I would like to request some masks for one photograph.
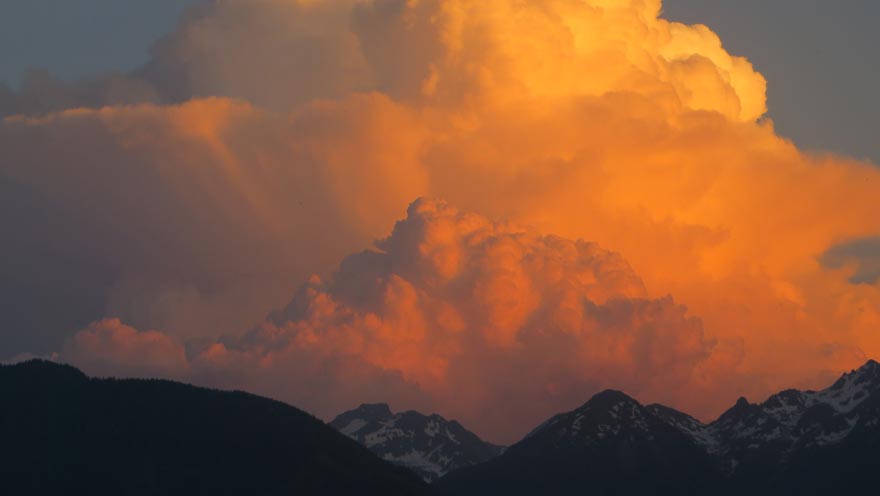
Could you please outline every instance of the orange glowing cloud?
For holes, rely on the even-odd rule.
[[[361,382],[370,377],[398,377],[399,384],[380,393],[386,400],[403,403],[421,402],[462,419],[490,436],[511,440],[538,420],[581,400],[590,391],[615,384],[645,395],[662,396],[689,383],[696,367],[710,357],[714,344],[705,338],[701,323],[670,298],[648,299],[642,282],[620,255],[604,250],[594,244],[538,234],[459,211],[441,202],[420,200],[411,205],[406,219],[398,222],[391,236],[376,243],[379,251],[367,251],[348,257],[326,283],[316,277],[302,288],[288,306],[233,344],[213,344],[186,363],[175,362],[180,377],[203,381],[217,374],[243,374],[244,385],[256,389],[268,377],[282,377],[288,385],[284,397],[327,417],[346,405],[326,398],[339,398],[349,402],[374,400],[375,389],[352,391],[348,368],[361,370]],[[134,373],[152,364],[164,372],[166,355],[156,352],[159,344],[170,347],[171,340],[155,332],[137,333],[113,320],[77,334],[61,357],[101,374],[112,359],[119,372]],[[291,394],[318,377],[323,386],[319,398]],[[515,413],[491,420],[482,415],[493,408]],[[170,357],[182,357],[181,346],[167,350]]]
[[[183,347],[172,338],[162,333],[155,331],[141,332],[123,324],[117,319],[107,319],[92,324],[88,329],[79,332],[66,343],[63,353],[55,358],[68,362],[84,363],[93,374],[107,376],[118,374],[122,370],[133,376],[169,378],[177,377],[186,372],[188,365]]]
[[[508,440],[549,411],[573,407],[598,386],[618,387],[710,417],[742,393],[754,398],[788,386],[812,387],[880,352],[880,290],[875,277],[880,168],[848,158],[804,153],[776,133],[764,115],[766,83],[745,58],[730,55],[710,28],[664,21],[659,0],[512,0],[218,1],[196,7],[155,49],[152,61],[135,73],[118,77],[112,99],[104,86],[68,92],[58,108],[102,102],[146,103],[7,117],[0,127],[0,174],[44,199],[76,228],[65,230],[61,247],[55,231],[20,229],[20,246],[49,246],[71,259],[98,259],[112,275],[106,313],[142,329],[158,329],[198,350],[180,374],[216,385],[244,385],[330,415],[363,399],[395,398],[402,407],[430,407],[462,418]],[[328,278],[341,259],[387,233],[407,204],[423,195],[450,202],[417,202],[377,253],[351,256]],[[292,306],[242,335],[312,273],[321,274],[297,295]],[[489,424],[477,414],[491,402],[523,408],[520,415]],[[38,258],[16,271],[25,280],[44,262]],[[570,241],[583,237],[603,247]]]

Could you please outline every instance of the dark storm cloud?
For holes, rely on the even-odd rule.
[[[140,65],[146,60],[149,48],[158,36],[173,29],[180,12],[199,0],[159,0],[137,1],[101,0],[3,0],[0,4],[0,81],[6,81],[12,86],[17,86],[21,75],[27,68],[46,68],[60,78],[72,80],[107,71],[127,71]]]
[[[26,71],[22,76],[19,88],[15,90],[8,85],[0,84],[0,117],[19,114],[30,115],[39,115],[72,108],[83,107],[97,108],[122,104],[133,104],[157,102],[162,98],[151,82],[121,74],[106,74],[74,81],[66,81],[57,78],[47,71],[30,69]]]
[[[143,65],[128,72],[115,72],[65,80],[60,79],[44,70],[26,70],[17,89],[0,85],[0,116],[17,114],[34,115],[80,107],[97,108],[110,105],[151,103],[181,103],[193,98],[220,96],[246,100],[254,104],[282,110],[316,99],[340,97],[357,90],[370,88],[372,75],[366,60],[358,48],[359,39],[347,28],[351,20],[347,8],[353,1],[307,3],[277,0],[260,0],[255,2],[233,2],[227,1],[199,3],[187,9],[174,31],[156,41],[150,51],[150,57]]]
[[[854,273],[848,280],[853,284],[876,284],[880,279],[880,236],[860,239],[839,244],[832,247],[821,256],[821,262],[826,268],[838,269],[849,266],[854,267]]]

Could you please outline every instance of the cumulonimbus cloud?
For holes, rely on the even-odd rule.
[[[100,268],[96,294],[107,295],[105,311],[140,329],[160,329],[179,342],[205,347],[247,372],[266,359],[241,353],[242,331],[287,299],[309,273],[328,274],[345,255],[359,251],[384,234],[414,197],[437,197],[476,215],[512,221],[566,239],[586,238],[623,255],[644,283],[643,294],[627,294],[631,307],[597,306],[583,321],[612,324],[628,312],[666,315],[660,334],[683,364],[645,360],[652,373],[633,372],[628,355],[610,350],[571,365],[572,382],[605,377],[594,364],[619,372],[624,387],[712,416],[739,394],[758,396],[785,386],[817,386],[834,374],[880,352],[880,288],[875,284],[850,284],[853,267],[821,256],[844,241],[876,237],[880,231],[875,199],[880,195],[880,173],[874,165],[834,156],[806,154],[776,134],[765,113],[765,81],[744,58],[730,55],[709,28],[664,21],[659,0],[552,0],[539,2],[441,0],[307,1],[283,0],[209,2],[193,10],[155,49],[153,59],[141,70],[118,76],[112,100],[103,89],[75,90],[36,78],[32,96],[66,90],[62,103],[29,112],[25,105],[0,125],[0,175],[17,194],[0,197],[5,212],[19,212],[18,205],[40,206],[37,226],[13,215],[16,236],[0,248],[5,259],[21,260],[0,283],[0,292],[22,291],[16,280],[62,289],[83,278],[76,272],[57,270],[59,260]],[[337,356],[317,369],[288,368],[290,376],[347,377],[364,389],[387,390],[418,405],[449,406],[441,391],[422,387],[443,359],[395,367]],[[261,391],[293,400],[309,396],[323,413],[357,396],[357,389],[291,390],[298,382],[261,376]],[[326,282],[312,289],[354,314],[371,312],[338,294],[345,285]],[[653,381],[684,375],[681,398],[658,398]],[[212,380],[232,384],[231,367],[221,367]],[[463,313],[463,326],[477,326],[478,313]],[[442,277],[443,256],[437,254],[434,278]],[[37,115],[47,109],[108,104]],[[288,320],[276,319],[265,326],[282,328]],[[688,341],[699,326],[703,341]],[[42,346],[61,345],[58,334]],[[318,346],[315,357],[332,355]],[[551,323],[556,315],[535,313]]]
[[[330,416],[354,401],[386,400],[402,404],[421,403],[466,421],[492,437],[510,440],[540,419],[580,401],[598,388],[614,386],[653,396],[683,387],[715,347],[704,335],[702,324],[669,297],[650,300],[641,281],[622,257],[591,243],[541,235],[459,211],[439,201],[417,200],[389,237],[376,243],[377,248],[348,257],[328,281],[313,277],[289,304],[235,343],[216,343],[198,351],[186,362],[183,347],[157,331],[137,332],[115,320],[100,322],[72,337],[60,357],[96,373],[157,374],[199,381],[236,377],[252,390],[273,377],[287,385],[284,397],[323,416]],[[395,378],[398,382],[381,390],[353,391],[350,369],[361,371],[359,381],[375,384]],[[306,394],[316,381],[322,384],[320,395]],[[486,411],[511,412],[488,419]]]
[[[286,108],[318,99],[338,99],[355,92],[380,92],[400,101],[452,104],[476,103],[480,100],[519,100],[525,95],[550,98],[625,92],[637,93],[665,106],[717,111],[737,120],[753,120],[765,112],[765,81],[745,58],[731,56],[724,50],[718,37],[705,26],[689,26],[660,19],[661,0],[602,0],[525,3],[495,0],[476,3],[462,0],[323,0],[256,0],[252,1],[218,0],[191,7],[174,32],[155,43],[149,63],[129,74],[111,74],[67,85],[42,72],[28,72],[18,98],[8,90],[6,107],[22,113],[50,111],[85,105],[96,106],[139,103],[180,102],[193,98],[219,96],[245,100],[271,108]]]

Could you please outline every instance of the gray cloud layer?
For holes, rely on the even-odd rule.
[[[870,237],[842,243],[832,247],[822,255],[821,261],[824,266],[834,269],[838,269],[850,266],[854,268],[853,274],[849,279],[852,284],[876,284],[880,279],[880,237]]]

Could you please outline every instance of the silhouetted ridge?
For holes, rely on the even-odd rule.
[[[33,359],[11,365],[0,365],[4,369],[6,374],[27,376],[31,380],[62,380],[87,381],[88,377],[84,373],[72,366],[41,359]]]
[[[0,466],[0,482],[3,494],[163,495],[168,494],[347,494],[354,495],[423,494],[427,488],[410,472],[382,461],[360,445],[334,431],[319,420],[286,404],[241,392],[222,392],[161,380],[90,379],[72,367],[47,362],[33,361],[0,367],[0,437],[5,457]]]

